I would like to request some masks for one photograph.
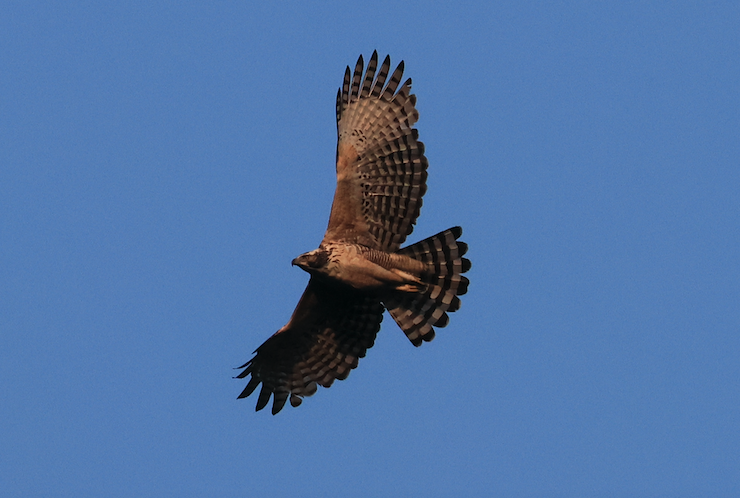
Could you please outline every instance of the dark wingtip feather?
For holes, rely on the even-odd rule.
[[[469,271],[472,266],[472,264],[470,260],[466,258],[462,258],[462,273]]]
[[[235,367],[235,369],[240,369],[248,367],[248,366],[252,363],[253,359],[251,359],[244,364],[238,367]]]
[[[245,398],[251,395],[256,388],[260,383],[261,381],[253,376],[245,388],[242,392],[237,399]]]
[[[379,97],[383,89],[389,71],[390,65],[390,57],[388,54],[380,67],[380,69],[371,89],[370,94],[374,97]]]
[[[399,84],[403,74],[404,68],[404,61],[401,61],[396,68],[392,74],[390,80],[384,89],[380,99],[387,101],[391,101],[394,97]]]
[[[340,88],[337,93],[336,108],[336,113],[337,127],[339,124],[340,119],[341,121],[342,109],[342,89]]]
[[[342,88],[342,110],[346,109],[349,102],[350,89],[351,75],[352,74],[349,66],[347,66],[344,77]]]
[[[263,409],[267,404],[272,393],[264,384],[262,388],[259,395],[255,411],[259,411]]]
[[[351,79],[352,72],[349,66],[346,66],[346,67],[343,84],[343,90],[345,87],[349,90],[349,83]]]
[[[366,98],[370,93],[375,76],[375,72],[377,68],[378,58],[377,51],[374,51],[369,62],[365,73],[364,80],[362,84],[360,96],[362,98]]]
[[[422,203],[422,198],[425,193],[426,193],[427,187],[426,182],[428,175],[425,169],[423,169],[421,174],[419,200],[417,204],[420,210]],[[426,162],[426,158],[425,161],[423,162]]]
[[[252,368],[250,365],[249,367],[235,377],[233,378],[238,379],[242,379],[246,377],[248,375],[252,373]],[[239,367],[242,368],[244,367]]]
[[[457,290],[457,295],[463,295],[467,293],[469,284],[469,280],[467,277],[461,276],[460,279],[461,277],[460,283]]]
[[[463,256],[467,253],[468,249],[468,247],[467,243],[460,241],[457,242],[458,252],[458,256],[462,257]]]
[[[449,312],[453,312],[458,311],[461,305],[461,300],[456,296],[454,296],[449,307],[447,311]]]
[[[350,94],[350,102],[354,101],[359,97],[361,85],[362,76],[364,68],[364,60],[362,55],[360,54],[356,65],[353,73]]]
[[[272,412],[272,415],[276,415],[284,406],[288,398],[289,393],[285,392],[274,392],[274,400],[271,412]]]
[[[449,323],[449,317],[447,313],[443,313],[441,317],[434,324],[435,327],[441,328],[446,327]],[[454,310],[450,308],[449,311],[454,311]]]
[[[462,229],[460,226],[456,226],[449,229],[451,233],[452,233],[455,239],[458,239],[462,234]]]

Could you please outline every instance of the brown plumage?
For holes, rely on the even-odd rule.
[[[311,274],[310,281],[289,322],[259,347],[237,378],[252,377],[238,398],[248,397],[262,383],[256,409],[261,411],[273,396],[272,414],[279,412],[287,401],[297,407],[304,397],[315,393],[318,385],[329,387],[335,379],[343,380],[373,344],[386,308],[415,346],[434,337],[434,327],[445,327],[450,319],[447,314],[460,308],[459,296],[467,292],[468,280],[463,274],[470,268],[470,261],[464,257],[468,246],[459,240],[463,229],[455,227],[401,249],[401,245],[412,231],[420,210],[426,189],[427,163],[417,130],[412,127],[418,118],[415,95],[410,94],[411,79],[400,85],[404,67],[402,61],[389,78],[390,58],[386,57],[379,69],[375,51],[363,75],[364,63],[361,55],[353,73],[348,66],[337,98],[337,122],[338,138],[336,162],[337,184],[327,231],[319,248],[296,258],[293,263]]]

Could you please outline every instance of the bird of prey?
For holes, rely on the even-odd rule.
[[[336,102],[338,139],[336,155],[337,184],[327,229],[319,248],[299,256],[291,262],[310,274],[310,280],[289,321],[257,349],[253,358],[239,368],[245,368],[236,378],[252,377],[238,398],[248,397],[262,383],[255,410],[262,410],[273,396],[272,414],[278,413],[289,399],[293,407],[300,405],[303,397],[314,395],[318,385],[329,387],[335,379],[344,380],[373,344],[386,309],[415,347],[434,338],[434,327],[445,327],[449,320],[447,313],[456,311],[461,306],[458,296],[466,293],[469,281],[463,274],[472,266],[464,256],[468,245],[458,240],[462,232],[461,227],[454,227],[404,248],[400,245],[411,232],[419,214],[426,185],[428,163],[416,129],[412,128],[418,118],[415,95],[410,94],[411,79],[407,79],[399,89],[404,67],[403,60],[387,80],[391,63],[388,56],[378,69],[378,55],[374,52],[365,70],[361,55],[352,73],[348,65]]]

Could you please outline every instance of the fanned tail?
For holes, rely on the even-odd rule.
[[[433,327],[445,327],[449,321],[447,313],[456,311],[461,306],[459,297],[467,292],[469,281],[463,274],[471,268],[471,262],[463,257],[469,248],[465,243],[457,240],[462,234],[462,227],[454,227],[397,251],[397,253],[425,263],[428,270],[421,275],[421,280],[427,285],[424,291],[417,293],[397,292],[382,301],[400,327],[415,346],[420,346],[423,341],[431,341],[435,335]]]

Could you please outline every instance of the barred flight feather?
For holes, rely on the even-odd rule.
[[[252,377],[238,398],[247,397],[262,383],[256,409],[260,410],[267,405],[270,395],[274,393],[273,414],[279,412],[289,397],[293,406],[300,404],[302,397],[314,395],[318,385],[329,387],[336,380],[344,380],[373,345],[382,320],[383,307],[378,299],[334,289],[311,280],[305,293],[317,298],[322,311],[313,323],[298,323],[295,328],[281,329],[256,350],[254,358],[240,367],[245,369],[236,378]]]
[[[338,153],[350,145],[357,157],[350,157],[349,171],[356,196],[349,196],[333,208],[325,240],[357,242],[380,249],[391,251],[397,250],[411,232],[420,212],[423,196],[426,190],[427,164],[423,144],[418,141],[418,131],[412,128],[419,116],[415,107],[416,97],[410,94],[411,79],[407,79],[399,88],[404,68],[403,61],[399,64],[386,84],[391,61],[387,56],[375,78],[378,56],[374,51],[363,77],[363,57],[359,58],[353,72],[347,66],[343,85],[337,97]],[[359,212],[363,219],[347,221],[347,213]],[[361,201],[359,206],[346,205],[355,199]],[[357,226],[363,226],[363,233],[358,233]],[[384,188],[390,185],[397,187],[392,189]]]

